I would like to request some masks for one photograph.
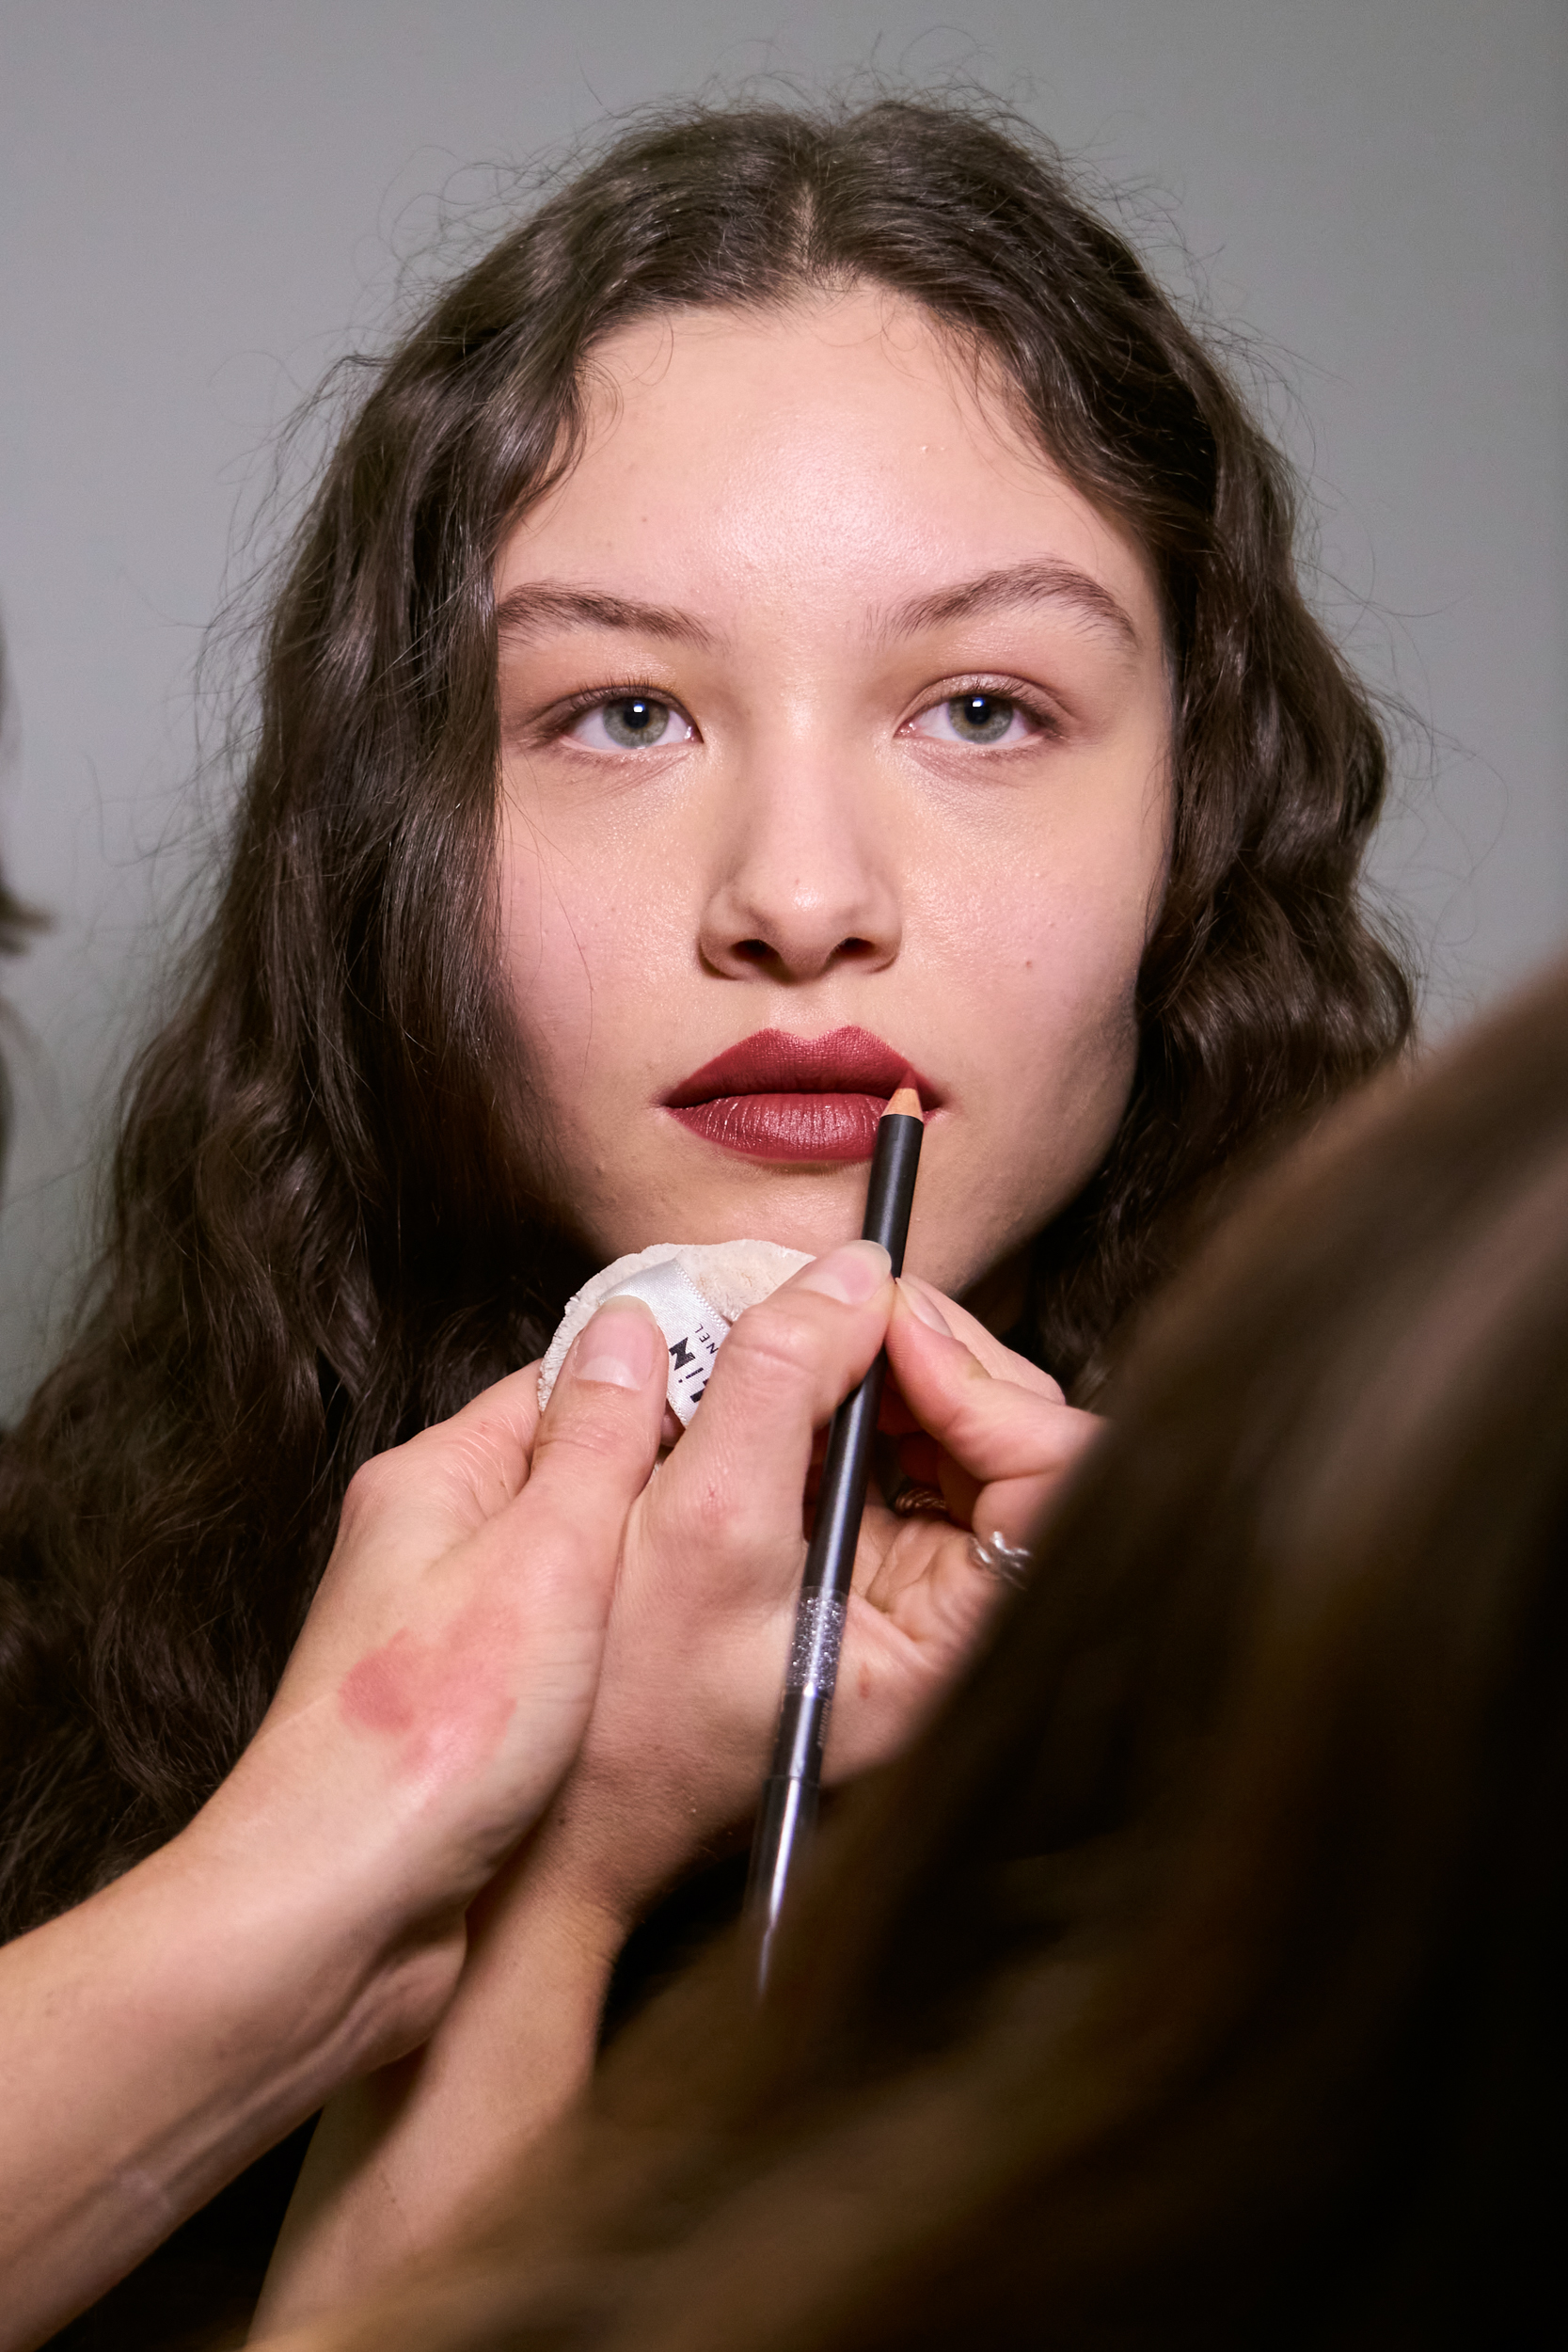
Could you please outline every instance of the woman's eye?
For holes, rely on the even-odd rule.
[[[572,740],[595,750],[623,751],[658,746],[665,747],[692,739],[695,733],[689,721],[670,704],[644,695],[633,694],[610,698],[579,713],[564,731]]]
[[[972,691],[953,696],[920,714],[913,722],[914,731],[931,739],[987,747],[1025,739],[1031,731],[1026,714],[1011,697],[990,692]]]

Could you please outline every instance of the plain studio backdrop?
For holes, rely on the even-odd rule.
[[[2,820],[8,870],[54,928],[5,974],[18,1119],[0,1248],[0,1422],[31,1388],[71,1293],[114,1091],[224,818],[223,695],[236,655],[203,630],[267,551],[320,440],[280,446],[279,426],[340,354],[381,345],[402,300],[500,218],[510,168],[555,153],[640,101],[778,78],[812,92],[866,68],[906,87],[974,80],[1021,107],[1110,187],[1164,278],[1219,321],[1311,479],[1318,602],[1370,679],[1398,691],[1416,717],[1377,866],[1429,964],[1429,1032],[1492,998],[1568,934],[1565,631],[1568,577],[1568,8],[1563,0],[0,0],[0,603],[12,673]]]

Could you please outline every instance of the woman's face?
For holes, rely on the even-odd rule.
[[[565,1207],[579,1236],[602,1260],[660,1241],[762,1236],[817,1252],[859,1232],[875,1120],[887,1094],[911,1073],[929,1115],[908,1255],[911,1268],[956,1295],[1005,1265],[1094,1171],[1118,1124],[1134,1067],[1134,977],[1164,884],[1169,828],[1169,695],[1156,584],[1142,551],[1042,457],[921,310],[860,290],[772,314],[684,311],[623,330],[597,352],[586,450],[566,479],[506,539],[497,566],[503,786],[499,875],[505,970]]]

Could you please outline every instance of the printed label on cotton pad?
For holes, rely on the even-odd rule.
[[[541,1362],[537,1393],[544,1408],[573,1342],[607,1297],[624,1292],[642,1298],[660,1324],[670,1352],[669,1402],[684,1427],[702,1393],[716,1351],[739,1316],[809,1263],[806,1253],[752,1237],[713,1244],[656,1244],[600,1268],[568,1301]]]
[[[642,1269],[615,1285],[610,1295],[634,1295],[650,1308],[670,1348],[667,1401],[683,1426],[688,1425],[705,1389],[714,1358],[731,1326],[673,1261],[665,1261]]]

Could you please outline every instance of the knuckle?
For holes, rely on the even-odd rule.
[[[821,1338],[802,1315],[770,1300],[742,1314],[726,1343],[726,1353],[734,1347],[736,1370],[758,1379],[798,1381],[816,1369],[822,1353]]]
[[[858,1334],[824,1329],[817,1319],[768,1303],[744,1314],[729,1335],[715,1365],[710,1389],[725,1401],[721,1410],[793,1422],[804,1416],[816,1421],[865,1369],[874,1352],[875,1336],[863,1328]],[[856,1336],[863,1343],[851,1347],[847,1343]]]
[[[712,1475],[699,1480],[687,1499],[687,1516],[690,1536],[703,1549],[714,1548],[744,1536],[746,1515],[731,1484]]]
[[[1009,1393],[1006,1384],[995,1383],[987,1390],[975,1386],[957,1401],[943,1439],[959,1458],[967,1458],[994,1476],[1020,1473],[1053,1466],[1062,1454],[1062,1434],[1057,1425],[1060,1410],[1041,1400],[1015,1391]]]
[[[450,1442],[451,1461],[453,1469],[467,1474],[477,1487],[504,1480],[508,1467],[499,1433],[488,1423],[477,1422],[452,1427]]]
[[[354,1472],[345,1490],[341,1523],[347,1530],[377,1516],[393,1502],[403,1484],[401,1466],[391,1454],[382,1454],[368,1460]]]
[[[601,1405],[588,1412],[567,1411],[555,1421],[542,1424],[534,1453],[533,1475],[536,1480],[546,1469],[552,1477],[576,1470],[586,1476],[609,1469],[624,1473],[642,1452],[651,1450],[651,1440],[639,1444],[643,1435],[630,1412]]]
[[[616,1547],[613,1532],[595,1525],[591,1517],[546,1509],[531,1525],[523,1561],[527,1593],[535,1619],[549,1622],[571,1615],[600,1571],[612,1563]]]
[[[723,1559],[735,1565],[770,1549],[782,1534],[800,1534],[800,1486],[788,1479],[779,1490],[775,1481],[758,1476],[755,1459],[728,1447],[712,1455],[673,1462],[657,1496],[660,1518],[669,1538],[690,1559]],[[783,1502],[784,1493],[793,1494],[793,1503]],[[804,1450],[802,1446],[800,1478],[804,1478]]]

